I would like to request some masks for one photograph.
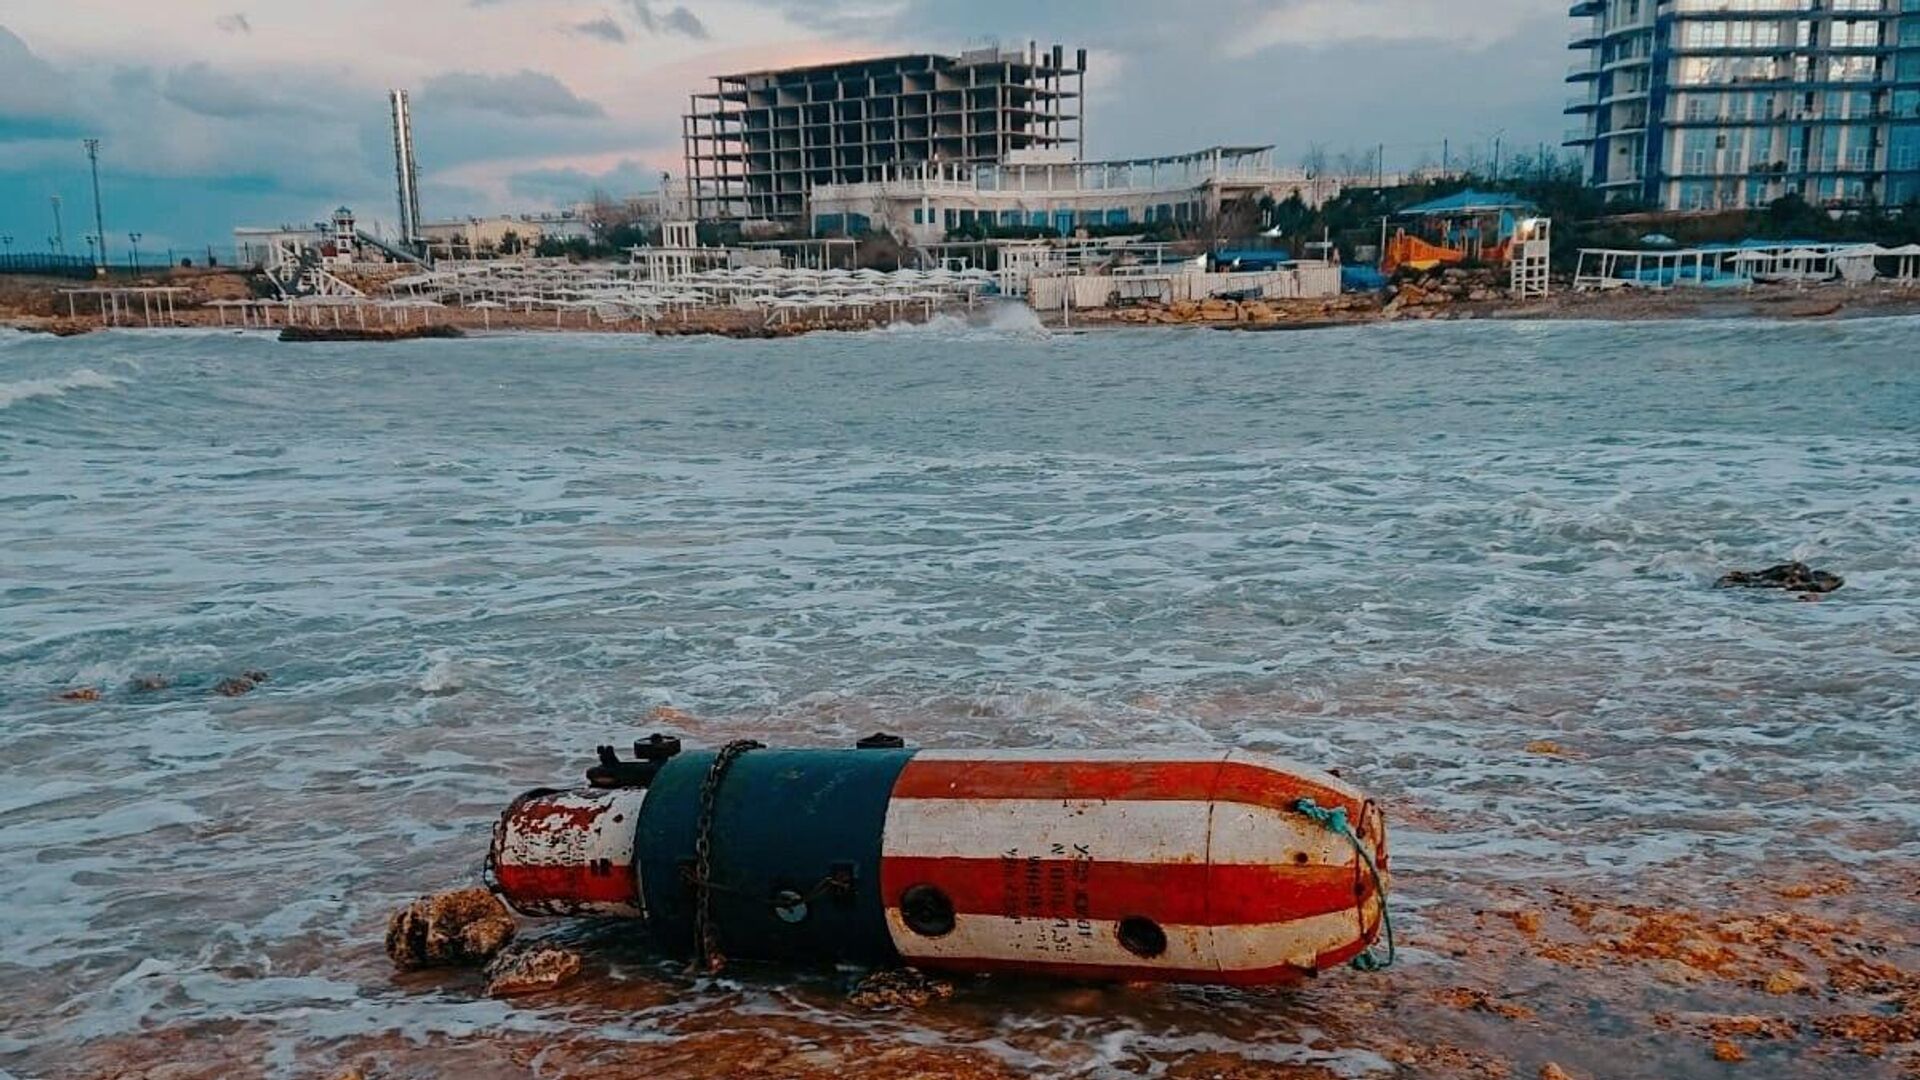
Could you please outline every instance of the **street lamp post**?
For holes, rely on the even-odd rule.
[[[5,258],[5,262],[10,264],[11,260],[11,248],[15,238],[10,234],[0,234],[0,248],[4,248]]]
[[[137,275],[140,269],[138,244],[141,238],[142,234],[138,232],[129,232],[131,251],[131,262],[132,272]]]
[[[54,235],[50,238],[55,254],[64,254],[64,231],[61,216],[62,198],[58,195],[52,195],[50,199],[55,229]]]

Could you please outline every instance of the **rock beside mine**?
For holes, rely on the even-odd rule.
[[[581,954],[570,949],[545,943],[527,942],[506,949],[493,958],[484,971],[489,981],[485,992],[492,997],[519,996],[553,989],[571,979],[581,971],[583,964]]]
[[[223,679],[214,686],[215,692],[225,697],[237,697],[252,691],[260,684],[268,681],[269,677],[266,672],[258,670],[249,670],[237,675]]]
[[[929,976],[911,967],[876,971],[863,978],[848,998],[850,1003],[859,1008],[874,1009],[921,1008],[934,1001],[951,998],[955,990],[952,983]]]
[[[1826,593],[1839,589],[1844,583],[1844,579],[1828,572],[1812,569],[1805,564],[1796,561],[1756,571],[1731,571],[1716,581],[1716,588],[1740,587],[1757,588],[1772,588],[1805,593]]]
[[[472,887],[420,898],[390,917],[385,941],[386,949],[395,966],[401,970],[478,965],[494,957],[513,937],[516,926],[506,907],[484,887]]]

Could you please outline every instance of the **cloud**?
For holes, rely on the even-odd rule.
[[[151,68],[143,67],[120,67],[115,69],[109,80],[109,84],[116,96],[127,97],[138,95],[152,96],[158,92],[158,84],[155,74]]]
[[[0,120],[9,120],[40,128],[55,119],[73,115],[72,101],[65,91],[65,79],[51,66],[34,54],[24,41],[4,26],[0,26]]]
[[[1089,156],[1153,156],[1216,143],[1277,143],[1279,160],[1293,164],[1315,142],[1334,156],[1384,143],[1389,171],[1426,157],[1488,155],[1492,134],[1504,130],[1505,153],[1559,139],[1568,9],[1534,0],[1107,0],[412,0],[352,0],[268,7],[253,0],[100,0],[84,4],[0,3],[0,229],[29,237],[49,234],[46,196],[59,193],[73,206],[89,194],[80,136],[103,138],[102,181],[128,227],[223,244],[231,225],[313,220],[345,201],[370,218],[393,216],[385,88],[413,88],[428,214],[497,213],[548,199],[564,204],[597,187],[620,194],[655,188],[659,169],[681,170],[680,111],[713,74],[918,50],[955,52],[993,40],[1023,50],[1028,40],[1089,48]],[[384,48],[363,33],[371,18],[406,49]],[[585,63],[643,46],[647,63]],[[249,30],[224,20],[244,12]]]
[[[584,36],[594,37],[611,43],[622,44],[627,41],[627,34],[620,24],[610,16],[604,14],[599,18],[580,23],[574,24],[569,28],[571,32]]]
[[[552,75],[525,69],[510,75],[494,75],[466,72],[450,72],[435,76],[426,82],[419,96],[424,105],[463,108],[519,118],[564,118],[597,119],[607,115],[601,105],[579,97]]]
[[[654,191],[660,188],[660,171],[633,159],[622,159],[611,168],[597,173],[574,167],[531,169],[513,173],[506,177],[506,191],[514,197],[559,206],[566,206],[582,200],[597,189],[620,197],[644,191]]]
[[[1470,18],[1450,3],[1436,3],[1431,0],[1292,0],[1251,19],[1225,43],[1228,56],[1246,56],[1279,45],[1318,48],[1332,47],[1367,41],[1426,41],[1470,44],[1496,38],[1518,21],[1539,13],[1538,0],[1482,0]]]
[[[233,13],[218,17],[215,21],[215,25],[224,32],[251,35],[252,29],[248,17],[243,13]]]
[[[268,113],[283,111],[281,106],[265,97],[261,90],[214,70],[204,61],[169,70],[161,92],[165,99],[191,112],[213,118],[232,119],[261,116]]]
[[[706,40],[711,37],[708,29],[685,5],[677,5],[663,14],[656,14],[652,9],[651,0],[628,0],[636,21],[642,30],[652,35],[675,34],[698,40]]]

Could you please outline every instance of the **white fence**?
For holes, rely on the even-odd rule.
[[[1340,267],[1323,263],[1263,272],[1229,273],[1186,272],[1175,274],[1101,275],[1085,274],[1034,276],[1028,281],[1027,300],[1035,310],[1054,311],[1069,305],[1076,310],[1103,307],[1119,302],[1149,300],[1166,304],[1204,300],[1211,297],[1255,295],[1267,300],[1335,297],[1340,293]]]

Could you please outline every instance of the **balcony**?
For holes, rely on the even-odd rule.
[[[1599,72],[1590,60],[1584,60],[1569,65],[1564,82],[1575,82],[1591,80],[1598,77]]]
[[[1586,128],[1569,128],[1564,131],[1562,145],[1567,146],[1583,145],[1592,143],[1596,137]]]
[[[1599,107],[1599,103],[1591,97],[1582,96],[1567,99],[1564,105],[1563,113],[1568,114],[1584,113],[1593,111]]]
[[[1599,16],[1604,11],[1604,0],[1576,0],[1570,7],[1568,13],[1571,18]]]
[[[1596,29],[1587,29],[1576,32],[1568,44],[1568,49],[1579,50],[1588,50],[1598,47],[1602,40],[1602,34]]]

